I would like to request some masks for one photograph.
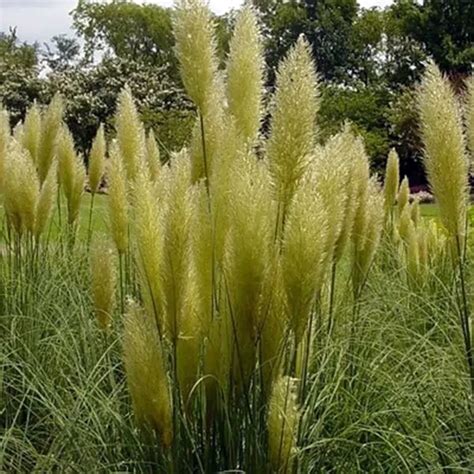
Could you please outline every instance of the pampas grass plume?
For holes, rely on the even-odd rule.
[[[34,232],[36,239],[38,239],[44,231],[52,216],[55,202],[57,195],[57,164],[53,163],[44,182],[42,184],[36,209],[35,227]]]
[[[275,184],[283,220],[288,206],[308,163],[308,159],[313,149],[315,136],[315,120],[319,105],[316,73],[309,43],[301,36],[297,42],[279,66],[277,75],[271,126],[271,132],[267,147],[268,157]]]
[[[42,119],[40,143],[39,145],[37,165],[39,177],[41,182],[45,180],[56,153],[56,146],[57,136],[61,129],[62,120],[64,107],[62,99],[60,95],[56,94],[49,105]]]
[[[111,325],[114,306],[116,279],[116,272],[114,262],[114,255],[111,247],[108,241],[103,236],[98,238],[92,243],[90,260],[91,274],[91,288],[94,308],[96,316],[100,329],[107,330]]]
[[[144,159],[144,151],[143,135],[144,137],[143,127],[130,89],[127,85],[119,94],[116,117],[117,142],[127,175],[129,181],[133,182]]]
[[[146,159],[151,180],[156,181],[161,169],[160,153],[153,130],[149,130],[146,140]]]
[[[89,185],[91,193],[94,194],[98,192],[100,187],[101,182],[104,175],[105,166],[106,143],[103,124],[101,124],[93,141],[89,157]]]
[[[389,154],[386,167],[384,185],[384,198],[385,212],[386,218],[392,214],[393,207],[397,199],[397,193],[399,185],[399,160],[397,152],[393,148]]]
[[[154,186],[150,179],[146,168],[142,167],[138,175],[133,191],[134,217],[134,225],[138,256],[137,260],[140,277],[141,291],[148,315],[153,316],[161,336],[166,328],[164,317],[166,308],[164,300],[165,296],[163,288],[163,244],[164,238],[163,215],[163,206],[156,198]],[[117,232],[122,234],[123,230],[117,227]],[[127,228],[127,224],[124,219],[123,225]],[[124,199],[120,196],[117,196],[118,200]],[[118,219],[123,220],[124,215]]]
[[[229,47],[229,60],[227,66],[227,95],[230,113],[234,117],[238,131],[246,143],[253,144],[257,137],[260,126],[263,89],[264,63],[263,50],[263,41],[260,31],[255,11],[250,6],[245,6],[239,13]]]
[[[9,145],[8,154],[9,158],[5,168],[4,199],[5,210],[16,230],[20,235],[26,230],[33,234],[35,222],[35,214],[39,193],[39,182],[35,166],[28,153],[16,140],[12,140]]]
[[[79,216],[81,200],[84,192],[85,180],[86,173],[82,158],[76,154],[72,135],[64,124],[59,134],[57,145],[58,169],[59,181],[67,201],[68,213],[68,221],[71,226],[76,222]]]
[[[179,61],[183,83],[188,94],[198,108],[201,114],[206,115],[208,111],[209,101],[218,67],[216,55],[216,42],[214,34],[214,25],[210,11],[206,3],[202,0],[176,0],[174,16],[174,35],[176,42],[176,54]]]
[[[405,176],[402,181],[400,185],[397,197],[398,213],[399,217],[402,214],[405,208],[409,203],[410,190],[408,178]]]
[[[163,447],[168,448],[171,444],[173,437],[173,411],[169,380],[165,369],[164,356],[154,320],[135,302],[130,302],[124,322],[124,332],[123,347],[125,368],[129,390],[133,401],[134,412],[139,423],[150,427],[156,431],[160,437]]]
[[[474,76],[471,76],[467,81],[467,89],[465,109],[466,111],[466,131],[468,147],[470,152],[470,156],[471,168],[474,161]]]
[[[38,106],[35,101],[26,114],[24,122],[23,133],[23,145],[30,155],[30,156],[35,164],[38,160],[38,154],[41,137],[41,114]]]
[[[442,75],[439,69],[434,63],[430,63],[426,70],[418,96],[418,102],[421,125],[421,131],[424,147],[424,163],[431,189],[438,204],[441,220],[452,239],[456,239],[461,250],[465,231],[467,202],[468,164],[460,108],[448,79]]]
[[[125,172],[117,143],[113,141],[110,151],[110,157],[108,169],[109,187],[108,206],[109,222],[111,234],[119,254],[124,254],[128,248],[128,230],[129,222],[128,211],[127,182]]]
[[[268,440],[269,458],[273,472],[282,473],[288,473],[292,472],[292,459],[296,450],[296,437],[300,416],[297,400],[295,380],[287,376],[281,376],[274,382],[270,399],[267,418]]]
[[[7,152],[10,139],[10,132],[9,117],[8,112],[0,108],[0,196],[4,190],[5,173],[5,169],[7,161]]]
[[[304,334],[314,299],[323,282],[322,266],[326,256],[327,242],[329,230],[329,219],[322,199],[316,192],[312,182],[309,181],[299,188],[290,206],[283,236],[281,262],[288,309],[288,317],[298,343]]]

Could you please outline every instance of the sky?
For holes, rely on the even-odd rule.
[[[0,0],[0,31],[8,31],[9,26],[17,26],[17,36],[22,40],[33,42],[37,41],[41,44],[48,41],[54,36],[60,34],[72,34],[71,27],[71,18],[68,13],[74,8],[78,0]],[[216,13],[220,14],[241,5],[242,0],[210,0],[210,6]],[[360,4],[365,7],[377,6],[382,7],[390,4],[392,0],[359,0]],[[173,5],[173,0],[147,0],[147,3],[154,3],[166,6]],[[136,0],[138,4],[142,0]]]

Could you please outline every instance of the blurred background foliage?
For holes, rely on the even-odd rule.
[[[300,34],[304,34],[312,45],[320,76],[324,83],[319,121],[321,142],[339,129],[347,118],[364,137],[374,171],[383,170],[389,149],[394,146],[400,155],[402,175],[408,175],[412,184],[423,184],[425,179],[420,159],[421,146],[417,131],[417,118],[413,94],[428,59],[433,58],[451,79],[459,94],[463,93],[463,80],[474,68],[474,2],[467,0],[396,0],[384,9],[362,9],[355,0],[253,0],[259,12],[266,41],[267,79],[268,92],[272,91],[277,64]],[[79,0],[72,14],[75,37],[56,36],[46,45],[28,44],[20,40],[21,33],[13,29],[0,34],[0,100],[11,113],[12,127],[21,119],[32,102],[47,103],[57,91],[66,97],[66,119],[80,151],[87,152],[99,123],[103,122],[109,135],[113,133],[113,117],[117,95],[126,83],[130,86],[146,126],[155,130],[165,160],[170,151],[183,147],[193,125],[194,110],[183,91],[174,52],[171,10],[154,4],[138,4],[123,0],[107,2]],[[216,17],[218,55],[224,64],[235,13]]]

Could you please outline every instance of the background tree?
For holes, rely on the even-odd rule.
[[[174,40],[173,36],[170,10],[161,6],[150,4],[141,5],[124,0],[114,0],[109,3],[79,0],[77,6],[73,12],[73,25],[78,35],[84,40],[86,53],[89,58],[98,52],[110,52],[117,57],[131,59],[137,62],[155,65],[169,65],[174,68],[177,64],[173,52]]]
[[[68,37],[65,35],[57,35],[52,38],[50,43],[45,43],[45,50],[43,54],[43,59],[51,70],[59,72],[59,71],[63,71],[73,66],[79,60],[80,54],[80,46],[78,40],[75,38]]]
[[[287,2],[283,2],[276,0],[254,0],[254,4],[260,10],[267,40],[267,61],[271,72],[275,72],[279,61],[301,34],[305,35],[311,44],[321,77],[326,80],[332,80],[343,81],[347,76],[347,62],[350,55],[350,40],[353,22],[356,17],[358,9],[356,0],[291,0]],[[271,81],[274,74],[269,75]]]
[[[44,95],[44,82],[38,77],[39,71],[39,50],[37,44],[29,44],[19,41],[16,33],[16,29],[12,29],[7,33],[0,32],[0,103],[10,111],[10,116],[12,125],[22,119],[27,109],[34,100],[40,100]]]

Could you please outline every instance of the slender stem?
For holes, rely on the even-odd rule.
[[[120,301],[121,315],[125,314],[124,313],[124,289],[123,268],[123,252],[119,252],[119,273],[120,293]]]
[[[61,195],[60,184],[58,184],[57,191],[57,200],[58,218],[58,222],[60,228],[61,226]]]
[[[328,321],[328,339],[331,338],[334,325],[334,311],[335,289],[336,277],[337,269],[337,265],[335,260],[332,265],[331,277],[330,290],[329,300]]]
[[[209,175],[207,157],[207,153],[205,136],[204,121],[202,113],[199,113],[200,120],[201,136],[203,155],[203,159],[205,178],[206,192],[207,190],[208,197],[210,197],[209,179]]]
[[[93,191],[91,194],[91,199],[89,213],[88,227],[87,242],[87,246],[89,249],[92,233],[92,219],[94,204],[95,193]]]
[[[456,236],[457,253],[461,288],[462,305],[461,316],[461,324],[463,331],[464,340],[467,362],[469,367],[471,388],[472,393],[474,396],[474,361],[470,329],[470,314],[467,299],[466,284],[464,270],[464,264],[459,236]]]

